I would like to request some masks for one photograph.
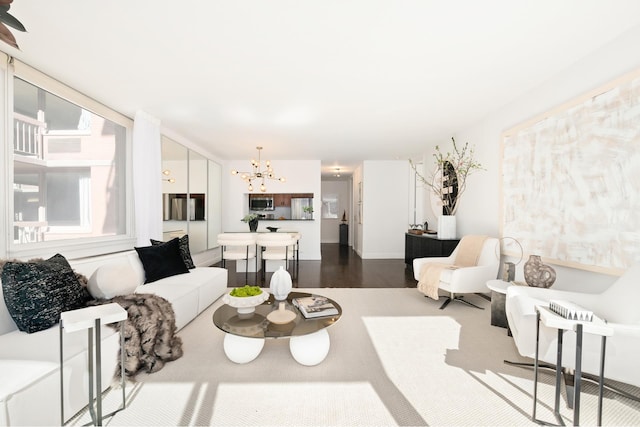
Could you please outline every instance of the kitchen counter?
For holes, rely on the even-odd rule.
[[[274,222],[293,221],[314,221],[314,219],[276,219],[278,218],[270,219],[261,218],[260,217],[259,222],[263,222],[267,221]]]

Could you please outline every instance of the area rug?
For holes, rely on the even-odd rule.
[[[319,365],[312,367],[301,366],[291,357],[287,339],[268,340],[259,357],[245,366],[229,362],[223,351],[223,334],[211,321],[214,310],[223,303],[219,300],[178,333],[183,341],[184,357],[167,364],[161,372],[138,375],[138,382],[127,387],[128,408],[105,420],[105,425],[168,425],[343,426],[420,426],[537,425],[531,420],[533,380],[533,371],[504,364],[503,360],[522,361],[505,329],[490,325],[490,302],[474,295],[464,297],[486,308],[481,310],[453,302],[444,310],[439,310],[439,303],[425,297],[415,289],[345,289],[324,288],[303,290],[328,296],[341,304],[344,316],[329,329],[331,347],[327,358]],[[603,425],[640,425],[640,403],[605,393]],[[552,412],[554,397],[553,374],[540,374],[538,420],[555,424]],[[583,382],[581,425],[596,425],[596,387]],[[572,411],[567,407],[563,389],[561,413],[565,423],[572,424]],[[106,394],[106,413],[120,395],[114,392]],[[79,424],[86,421],[86,416],[73,421]]]

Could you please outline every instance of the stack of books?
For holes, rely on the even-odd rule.
[[[292,301],[293,305],[300,311],[305,318],[314,318],[328,316],[338,315],[339,313],[336,307],[325,297],[316,295],[315,295],[307,297],[295,298]]]
[[[589,310],[579,306],[571,302],[562,300],[551,300],[549,303],[549,309],[555,313],[561,316],[570,320],[583,321],[592,321],[593,317],[593,312]]]

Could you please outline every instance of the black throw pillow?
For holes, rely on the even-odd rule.
[[[192,269],[196,267],[193,261],[190,253],[189,244],[189,239],[188,235],[184,235],[183,237],[177,238],[179,243],[179,248],[181,256],[185,265],[188,269]],[[152,239],[150,239],[151,244],[155,246],[163,244],[164,242]]]
[[[60,314],[64,311],[85,307],[91,297],[86,290],[80,283],[76,275],[65,258],[59,253],[49,259],[35,262],[7,262],[2,269],[2,284],[4,297],[7,308],[14,321],[20,330],[28,333],[32,333],[47,329],[59,322]]]
[[[159,280],[166,277],[189,272],[184,262],[180,253],[178,239],[176,238],[159,245],[143,247],[135,247],[144,269],[145,273],[145,284]]]

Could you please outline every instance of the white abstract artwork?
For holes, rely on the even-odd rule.
[[[527,254],[538,254],[553,263],[619,275],[632,265],[640,262],[640,72],[636,72],[542,116],[503,133],[502,186],[502,236],[513,237],[519,241]]]
[[[337,210],[338,206],[338,194],[322,194],[322,210],[321,214],[323,219],[334,219],[338,218],[338,214]]]

